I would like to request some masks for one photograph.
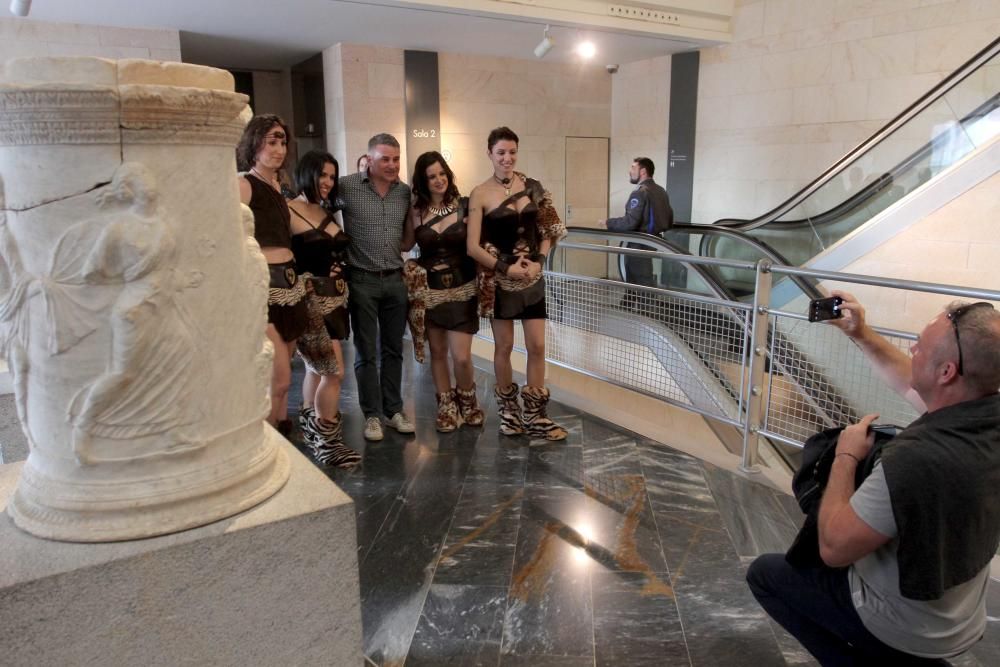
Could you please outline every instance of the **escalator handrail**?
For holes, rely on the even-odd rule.
[[[748,220],[744,219],[726,218],[715,221],[713,225],[750,230],[772,222],[792,209],[818,190],[857,158],[888,137],[974,72],[982,65],[1000,53],[1000,37],[998,37],[935,86],[928,91],[872,135],[839,159],[806,186],[773,209],[756,218]]]
[[[910,169],[912,165],[919,162],[939,145],[949,139],[940,135],[933,138],[876,179],[843,201],[827,211],[808,218],[788,220],[773,220],[766,224],[781,230],[823,226],[837,222],[847,213],[856,209],[863,205],[886,188],[892,186],[896,178]],[[959,124],[963,126],[970,120],[1000,107],[1000,92],[985,101],[981,105],[959,120]],[[726,227],[747,230],[749,226],[721,224]]]
[[[630,232],[609,232],[605,230],[583,227],[568,226],[567,234],[573,234],[596,237],[604,241],[635,242],[644,242],[656,248],[659,253],[691,256],[690,252],[660,237],[644,233]],[[732,292],[717,280],[703,265],[687,263],[688,267],[696,272],[705,282],[713,292],[714,297],[731,301],[738,301]],[[553,260],[554,253],[550,253],[548,261],[550,265]]]
[[[665,253],[686,256],[693,256],[690,251],[661,237],[641,232],[612,232],[592,228],[569,226],[566,232],[588,236],[593,236],[605,241],[614,240],[621,242],[643,242]],[[773,264],[789,266],[788,262],[779,252],[768,245],[737,230],[728,228],[715,228],[709,225],[696,225],[674,224],[668,231],[677,231],[696,234],[703,234],[733,238],[752,247]],[[733,301],[739,300],[732,291],[718,280],[716,276],[701,265],[686,263],[692,268],[717,292],[716,296]],[[788,276],[803,292],[810,300],[827,296],[819,290],[815,281],[796,275]]]

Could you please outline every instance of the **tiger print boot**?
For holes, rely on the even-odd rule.
[[[465,424],[476,427],[483,425],[485,418],[484,411],[479,407],[477,399],[476,386],[474,383],[470,389],[462,389],[458,387],[454,389],[462,420]]]
[[[494,391],[498,406],[498,414],[500,418],[499,430],[501,434],[511,436],[525,434],[521,412],[521,407],[518,401],[518,386],[515,382],[505,388],[495,387]]]
[[[567,431],[547,417],[546,407],[550,397],[550,391],[543,387],[534,387],[526,386],[521,390],[521,395],[524,406],[524,428],[528,435],[534,438],[542,438],[552,441],[564,440],[568,435]]]

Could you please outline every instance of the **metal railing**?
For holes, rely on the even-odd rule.
[[[860,350],[834,326],[807,322],[805,294],[777,309],[770,306],[772,280],[780,276],[836,283],[850,291],[850,284],[1000,302],[1000,292],[792,267],[761,260],[754,263],[565,241],[552,256],[545,278],[549,321],[546,336],[546,361],[691,411],[740,430],[743,440],[741,468],[756,471],[762,438],[775,448],[799,451],[807,438],[819,430],[851,423],[868,413],[879,412],[881,422],[905,426],[918,416],[913,408],[882,381]],[[609,267],[608,258],[618,255],[642,256],[684,266],[697,290],[640,286],[564,268],[571,264],[587,264],[580,257],[590,255],[590,266]],[[752,303],[725,295],[724,289],[707,294],[702,279],[710,266],[753,271],[756,278]],[[916,337],[916,333],[876,327],[877,331],[904,351]],[[490,323],[484,319],[479,336],[492,341]],[[515,347],[524,351],[523,331],[516,326]]]

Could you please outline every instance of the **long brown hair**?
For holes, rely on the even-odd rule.
[[[286,141],[290,141],[290,135],[288,127],[279,116],[272,114],[255,115],[247,124],[236,148],[236,154],[237,166],[240,171],[247,171],[254,166],[257,155],[263,146],[267,136],[272,127],[279,125],[285,133]]]

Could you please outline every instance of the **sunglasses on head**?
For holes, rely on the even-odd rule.
[[[963,376],[963,356],[960,338],[959,323],[962,317],[969,311],[985,307],[990,309],[994,308],[992,304],[988,302],[977,302],[961,306],[946,314],[952,325],[954,332],[958,349],[958,374]]]

